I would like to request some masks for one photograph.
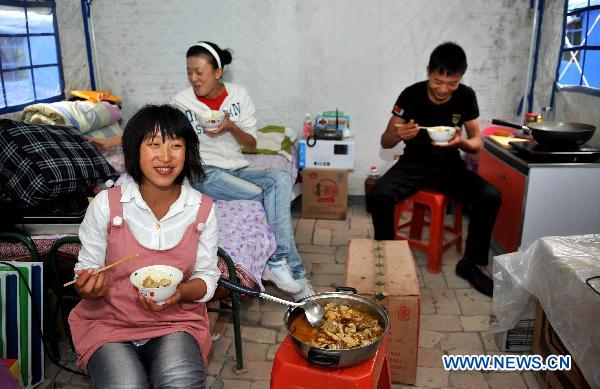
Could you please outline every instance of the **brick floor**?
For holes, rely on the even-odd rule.
[[[415,252],[421,290],[421,312],[417,387],[478,388],[539,388],[534,372],[449,372],[442,369],[441,356],[448,353],[490,354],[502,354],[495,343],[494,335],[488,332],[492,311],[492,300],[471,288],[468,283],[454,275],[454,266],[461,256],[452,249],[444,253],[441,274],[428,274],[426,256],[419,252]],[[232,325],[228,323],[214,345],[207,371],[206,388],[211,389],[257,389],[268,388],[273,359],[279,345],[287,334],[287,330],[282,324],[286,307],[276,303],[259,299],[248,299],[243,304],[243,329],[244,371],[235,370],[235,350]],[[364,205],[350,206],[347,219],[343,221],[300,219],[298,214],[294,214],[295,235],[299,252],[304,260],[317,292],[331,291],[334,285],[340,285],[343,281],[344,264],[347,256],[347,241],[352,238],[372,238],[373,231],[369,216],[364,209]],[[71,388],[91,387],[90,379],[60,370],[47,360],[46,369],[46,380],[40,388]],[[267,292],[285,298],[290,297],[267,285]],[[61,342],[61,355],[66,355],[67,343]],[[394,384],[392,388],[414,388],[415,386]],[[71,357],[69,365],[73,366]]]

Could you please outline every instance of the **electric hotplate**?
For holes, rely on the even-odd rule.
[[[556,163],[594,163],[600,161],[600,148],[592,147],[577,146],[572,148],[551,148],[543,147],[534,141],[529,142],[509,142],[513,149],[524,159],[529,162]]]

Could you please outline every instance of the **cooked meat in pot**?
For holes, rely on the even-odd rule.
[[[329,303],[324,307],[325,313],[324,323],[318,328],[314,328],[309,324],[304,315],[298,315],[293,321],[289,328],[292,335],[299,340],[317,347],[327,349],[346,349],[365,346],[376,341],[382,333],[383,329],[377,320],[368,313],[349,305]]]

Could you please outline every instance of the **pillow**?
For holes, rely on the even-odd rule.
[[[96,149],[76,128],[64,126],[27,124],[2,118],[0,125],[0,184],[7,192],[26,206],[35,207],[49,200],[56,199],[67,194],[85,191],[110,179],[116,180],[118,174]]]

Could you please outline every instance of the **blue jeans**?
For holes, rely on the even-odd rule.
[[[277,248],[271,259],[275,261],[285,259],[295,280],[305,278],[305,269],[297,251],[293,233],[290,203],[291,199],[291,178],[288,172],[276,169],[256,170],[245,168],[234,170],[226,170],[211,166],[205,167],[207,178],[201,183],[196,183],[194,188],[218,200],[252,200],[261,201],[265,210],[267,220],[276,240]]]
[[[95,351],[88,363],[88,369],[94,388],[104,389],[109,388],[130,389],[139,388],[205,388],[205,374],[203,362],[197,342],[191,335],[185,332],[178,332],[149,340],[146,344],[139,347],[130,342],[114,343],[105,344]]]

